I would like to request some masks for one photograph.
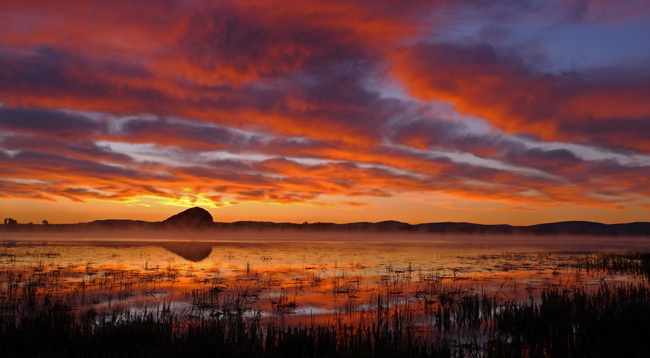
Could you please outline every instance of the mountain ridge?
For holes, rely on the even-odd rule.
[[[321,231],[370,232],[401,232],[451,234],[457,233],[466,234],[518,234],[551,235],[573,234],[578,235],[644,236],[650,236],[650,222],[638,222],[607,224],[589,221],[568,221],[552,222],[523,226],[504,224],[480,224],[465,222],[434,222],[413,224],[392,220],[373,222],[329,223],[330,222],[303,223],[256,221],[214,222],[210,213],[206,210],[199,207],[195,207],[183,211],[159,222],[153,222],[138,220],[119,219],[95,220],[91,222],[71,224],[52,224],[42,225],[24,224],[0,225],[0,232],[15,231],[33,231],[56,232],[94,230],[149,230],[168,229],[191,230],[214,230],[218,231],[237,230],[276,230]]]

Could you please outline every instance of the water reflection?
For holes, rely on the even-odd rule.
[[[160,243],[159,245],[172,253],[188,261],[196,262],[200,262],[209,257],[212,252],[214,244],[210,243],[197,243],[177,242],[167,242],[165,243]]]
[[[617,238],[590,242],[592,247],[584,244],[584,239],[540,239],[514,243],[513,238],[486,237],[421,239],[411,238],[400,240],[387,236],[362,240],[334,240],[308,239],[217,241],[158,241],[135,239],[102,240],[49,238],[5,240],[0,251],[2,299],[9,298],[14,290],[30,287],[42,294],[46,293],[64,297],[78,309],[113,310],[117,307],[124,312],[164,307],[197,316],[225,315],[230,310],[245,311],[249,314],[291,321],[358,322],[372,311],[400,308],[426,313],[447,305],[447,300],[460,300],[489,292],[504,300],[526,301],[538,299],[540,288],[558,284],[566,288],[593,288],[605,281],[627,282],[641,279],[638,274],[600,269],[586,269],[585,262],[599,258],[599,251],[624,248]],[[622,243],[636,249],[647,244],[640,239]],[[580,253],[570,250],[580,247]]]
[[[610,320],[596,322],[591,318],[624,314],[616,331],[622,339],[647,332],[630,322],[648,312],[650,257],[645,239],[541,237],[428,237],[386,235],[337,237],[262,236],[258,234],[247,237],[195,238],[103,238],[27,237],[6,239],[0,248],[0,317],[11,332],[24,332],[25,337],[44,336],[52,329],[59,332],[83,332],[79,342],[92,341],[103,334],[121,340],[110,332],[138,330],[148,334],[173,334],[175,344],[198,334],[213,345],[222,341],[224,347],[234,347],[244,339],[266,349],[283,346],[298,337],[312,347],[341,347],[345,350],[360,342],[371,352],[399,346],[403,356],[413,356],[405,346],[419,351],[424,341],[435,345],[430,348],[451,352],[445,356],[525,356],[522,352],[553,347],[587,337],[585,348],[604,340],[598,333],[609,328]],[[43,318],[60,323],[33,334]],[[556,320],[559,316],[567,336],[556,336]],[[513,350],[514,354],[484,354],[495,348]],[[524,347],[519,340],[522,334],[530,334]],[[195,345],[189,341],[179,351],[190,349]]]

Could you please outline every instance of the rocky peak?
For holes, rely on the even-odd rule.
[[[170,217],[163,221],[162,223],[166,225],[181,227],[186,228],[199,227],[203,227],[208,226],[213,224],[213,218],[211,214],[206,210],[202,208],[198,207],[193,207]]]

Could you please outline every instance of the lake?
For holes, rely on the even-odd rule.
[[[105,234],[92,236],[17,236],[0,238],[0,304],[5,315],[18,313],[30,299],[37,306],[48,300],[56,300],[66,305],[74,317],[92,317],[91,325],[113,324],[148,315],[159,321],[173,316],[178,329],[201,321],[236,316],[264,327],[328,326],[339,332],[350,327],[360,328],[391,323],[392,329],[408,326],[412,333],[424,342],[454,341],[457,348],[467,344],[479,347],[499,333],[493,330],[496,318],[507,306],[541,305],[549,292],[596,294],[605,287],[612,289],[634,285],[648,286],[647,257],[638,253],[650,252],[650,239],[643,237],[586,237],[444,235],[251,232],[237,232],[218,235],[115,237]]]

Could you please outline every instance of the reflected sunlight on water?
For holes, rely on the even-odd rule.
[[[600,269],[587,263],[597,261],[608,251],[645,251],[647,244],[643,238],[515,237],[456,236],[338,235],[328,240],[326,235],[261,237],[256,235],[194,240],[107,238],[98,239],[52,237],[5,240],[0,250],[1,300],[11,296],[12,291],[31,287],[39,294],[48,294],[63,298],[80,312],[90,309],[108,314],[162,310],[181,313],[191,318],[225,315],[232,311],[291,323],[358,324],[371,314],[375,318],[385,310],[412,312],[415,321],[427,325],[427,314],[444,308],[448,300],[459,301],[478,295],[489,295],[495,299],[524,302],[538,300],[540,289],[554,285],[568,289],[595,289],[603,282],[644,281],[639,273]]]

